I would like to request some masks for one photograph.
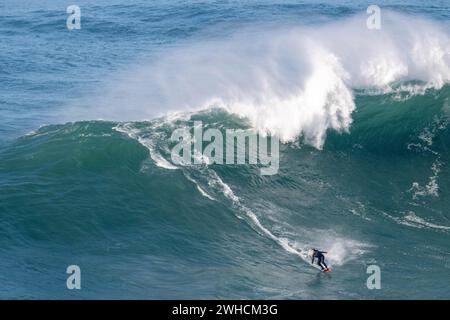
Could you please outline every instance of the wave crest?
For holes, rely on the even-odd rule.
[[[285,142],[294,140],[300,136],[309,144],[319,149],[323,146],[328,128],[342,133],[349,130],[355,108],[354,89],[375,93],[385,93],[397,90],[419,94],[430,88],[440,88],[450,81],[450,39],[444,25],[414,17],[383,11],[382,30],[370,30],[366,28],[366,16],[362,15],[325,25],[294,27],[268,31],[248,30],[220,41],[200,40],[171,49],[155,61],[140,64],[123,75],[120,82],[112,84],[109,93],[96,104],[104,107],[95,109],[97,118],[111,118],[115,120],[140,120],[176,111],[221,107],[240,116],[248,118],[255,128],[277,134]]]

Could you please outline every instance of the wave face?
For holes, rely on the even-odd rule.
[[[19,139],[2,150],[0,157],[2,220],[2,257],[16,257],[2,259],[2,267],[13,271],[1,281],[7,285],[26,275],[33,277],[52,277],[58,265],[76,262],[86,269],[88,285],[97,287],[95,292],[81,293],[82,297],[136,297],[163,298],[188,297],[244,298],[405,298],[403,288],[410,298],[446,296],[445,288],[440,289],[440,272],[445,272],[450,222],[447,213],[450,179],[446,166],[450,159],[449,105],[450,87],[445,88],[399,102],[395,94],[356,97],[357,114],[349,134],[330,133],[322,151],[298,141],[281,144],[280,172],[273,176],[261,176],[258,167],[253,165],[202,165],[180,166],[172,163],[170,135],[177,128],[192,128],[194,121],[202,121],[205,128],[250,128],[251,124],[221,108],[140,122],[112,122],[94,121],[45,126]],[[317,246],[329,252],[327,258],[337,276],[323,280],[309,264],[308,249]],[[67,297],[71,295],[62,289],[48,290],[48,284],[28,281],[15,296],[30,297]],[[376,264],[382,268],[388,293],[378,294],[365,289],[365,265]],[[417,291],[404,274],[425,279],[420,284],[424,291]]]
[[[9,137],[0,141],[0,298],[136,298],[175,299],[211,298],[260,299],[371,299],[450,298],[450,293],[441,276],[448,272],[450,221],[448,213],[450,182],[450,87],[448,10],[420,3],[406,7],[391,5],[385,12],[381,31],[369,31],[365,26],[365,2],[357,5],[268,3],[187,4],[174,1],[123,5],[119,0],[103,4],[100,17],[87,17],[82,33],[71,33],[73,43],[58,47],[57,10],[51,0],[29,14],[26,23],[20,19],[21,8],[12,11],[0,32],[22,44],[31,41],[27,35],[42,32],[46,48],[37,49],[39,54],[66,51],[73,68],[66,67],[63,53],[50,61],[30,56],[32,68],[20,82],[21,52],[12,41],[4,76],[0,76],[2,131]],[[196,121],[202,121],[204,129],[247,129],[274,133],[281,138],[279,172],[272,176],[261,176],[258,165],[179,165],[171,161],[171,133],[180,128],[192,129]],[[328,251],[327,260],[334,269],[331,276],[320,274],[309,263],[309,251],[312,246]],[[78,264],[82,271],[82,290],[76,292],[65,289],[67,265]],[[366,268],[374,263],[382,270],[382,290],[368,290]],[[22,136],[24,130],[44,122],[52,122]],[[111,40],[112,45],[94,47],[99,38]],[[130,52],[148,51],[150,55],[133,56]],[[74,52],[87,59],[74,63]],[[138,66],[121,65],[133,58]],[[50,19],[44,24],[39,22],[42,15]],[[87,11],[101,8],[88,4]]]

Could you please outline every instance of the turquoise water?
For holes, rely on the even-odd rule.
[[[421,2],[381,1],[382,29],[367,31],[365,11],[370,2],[332,1],[317,2],[273,1],[229,1],[225,2],[143,1],[78,1],[82,14],[82,30],[66,30],[66,1],[6,1],[1,4],[0,76],[0,298],[76,298],[203,299],[207,298],[264,299],[450,299],[447,276],[450,266],[449,170],[450,61],[449,4],[445,1]],[[262,176],[256,165],[216,165],[180,166],[172,163],[170,135],[176,128],[192,128],[195,121],[202,121],[205,128],[268,130],[281,137],[279,172],[272,176]],[[313,246],[328,251],[327,260],[333,267],[332,274],[321,274],[307,262],[306,251]],[[82,290],[66,289],[66,267],[75,264],[82,268]],[[366,285],[368,265],[380,266],[382,289],[370,291]]]

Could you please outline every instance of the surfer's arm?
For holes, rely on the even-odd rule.
[[[314,264],[314,254],[312,257],[311,264]]]

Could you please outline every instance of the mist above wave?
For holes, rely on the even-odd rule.
[[[419,85],[399,87],[420,94],[420,88],[440,88],[450,81],[450,37],[444,26],[421,18],[382,11],[382,26],[380,30],[369,30],[366,26],[366,15],[359,15],[352,18],[319,26],[286,27],[273,30],[244,31],[222,40],[196,40],[169,50],[157,60],[133,65],[119,77],[120,81],[109,82],[100,98],[90,103],[96,106],[86,116],[121,121],[146,119],[175,111],[198,110],[214,107],[219,107],[248,119],[256,129],[278,134],[283,141],[291,141],[301,136],[305,142],[319,149],[323,146],[328,128],[345,133],[352,124],[352,113],[355,109],[354,89],[383,93],[389,92],[400,83],[419,80]]]

